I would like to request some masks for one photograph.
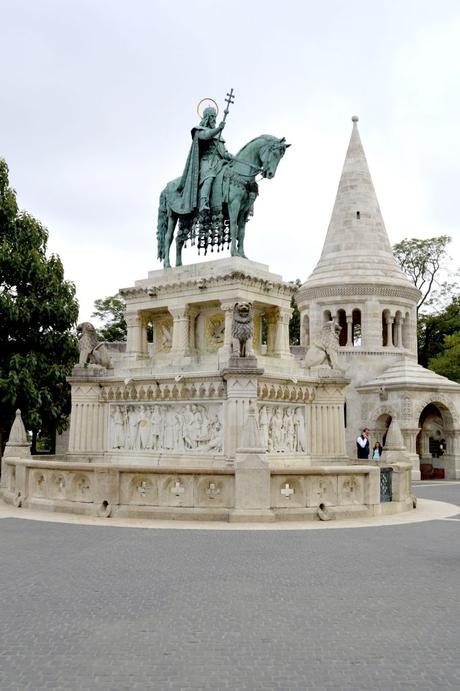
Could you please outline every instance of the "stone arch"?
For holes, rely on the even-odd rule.
[[[361,310],[358,308],[354,308],[352,312],[352,341],[351,345],[355,347],[360,347],[362,344],[362,327]]]
[[[392,345],[392,332],[388,324],[388,320],[391,319],[391,313],[389,309],[384,309],[382,312],[382,346],[387,347]]]
[[[336,323],[340,326],[341,330],[339,336],[339,346],[353,345],[347,342],[347,319],[345,310],[342,308],[336,310]]]
[[[412,422],[414,426],[418,425],[422,412],[427,406],[431,404],[439,408],[443,418],[443,420],[447,428],[453,429],[458,427],[459,423],[459,417],[454,403],[451,398],[443,394],[433,392],[413,406],[413,418]]]
[[[397,417],[397,412],[394,407],[395,406],[389,405],[383,405],[373,410],[369,418],[369,427],[373,429],[376,425],[379,418],[386,415],[392,419]]]
[[[403,322],[403,316],[402,312],[399,308],[395,314],[394,322],[392,326],[393,339],[393,343],[396,347],[401,348],[403,347],[403,338],[402,334]]]
[[[327,309],[323,311],[323,324],[328,322],[332,320],[332,316],[331,311]]]

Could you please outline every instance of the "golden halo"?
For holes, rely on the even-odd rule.
[[[206,97],[200,100],[197,106],[197,112],[201,120],[203,117],[202,113],[200,113],[200,107],[202,103],[206,102],[210,102],[215,105],[214,106],[216,110],[216,118],[219,112],[219,108],[215,100]]]

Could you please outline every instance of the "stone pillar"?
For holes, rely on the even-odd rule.
[[[420,479],[420,460],[416,448],[416,443],[417,437],[421,429],[417,427],[415,428],[407,428],[401,429],[405,446],[408,454],[408,461],[412,463],[412,480],[416,481]]]
[[[242,370],[229,368],[224,371],[224,376],[227,382],[227,399],[224,406],[224,456],[234,458],[237,449],[243,446],[244,440],[243,431],[247,422],[250,405],[256,405],[257,399],[257,383],[258,377],[264,370],[253,369],[248,372]]]
[[[277,315],[276,311],[271,311],[266,313],[267,323],[267,354],[273,355],[275,351],[276,334],[277,320]]]
[[[236,300],[226,301],[221,303],[221,308],[224,313],[225,326],[224,331],[224,344],[219,350],[219,359],[224,361],[228,359],[232,353],[232,334],[231,336],[234,305],[235,305]]]
[[[196,353],[196,318],[199,313],[199,308],[191,306],[189,309],[189,346],[191,354]]]
[[[178,357],[190,356],[189,331],[189,318],[188,305],[168,309],[173,318],[173,328],[171,354]]]
[[[75,381],[72,385],[72,395],[71,420],[69,436],[69,453],[102,453],[106,447],[106,431],[107,425],[106,414],[107,406],[99,401],[101,390],[98,383],[93,384]]]
[[[400,317],[396,320],[396,341],[395,345],[399,348],[403,348],[403,344],[402,331],[404,318]]]
[[[352,316],[348,316],[346,317],[347,325],[347,340],[346,345],[350,347],[353,346],[353,318]]]
[[[137,312],[126,312],[125,317],[127,324],[127,342],[126,351],[128,355],[135,356],[139,355],[143,353],[142,343],[143,327],[141,315]]]
[[[368,299],[363,307],[361,315],[361,335],[363,348],[367,350],[376,350],[382,348],[382,312],[380,303],[377,301]]]
[[[289,323],[292,313],[292,309],[280,309],[278,311],[276,328],[275,345],[274,353],[277,357],[286,358],[292,357],[289,346]]]
[[[392,317],[387,317],[386,320],[386,347],[393,347],[393,335],[392,331],[393,331],[392,327],[394,322],[394,318]]]

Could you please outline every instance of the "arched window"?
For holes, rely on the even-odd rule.
[[[386,308],[382,313],[382,344],[384,347],[392,345],[392,337],[391,324],[389,324],[390,315],[390,311]]]
[[[358,309],[354,309],[352,313],[352,345],[359,348],[362,344],[362,339],[361,316],[361,311]]]
[[[325,310],[323,313],[323,323],[325,323],[332,320],[331,311],[329,310]]]
[[[339,309],[336,314],[337,323],[341,328],[339,339],[339,346],[347,346],[347,326],[346,315],[345,310]]]

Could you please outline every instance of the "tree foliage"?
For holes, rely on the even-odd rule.
[[[430,296],[436,287],[440,288],[439,277],[448,261],[447,246],[452,240],[447,234],[436,237],[424,239],[405,239],[393,246],[393,252],[403,271],[421,292],[421,297],[418,304],[418,311],[423,306],[429,306]],[[444,288],[447,289],[449,283],[444,283]]]
[[[429,368],[439,374],[459,383],[460,383],[460,331],[451,335],[444,336],[444,350],[429,360]]]
[[[28,213],[19,211],[14,190],[10,188],[6,161],[0,160],[0,445],[6,441],[16,408],[21,408],[26,428],[32,431],[34,443],[38,433],[54,438],[55,431],[64,429],[70,409],[70,389],[66,379],[78,357],[78,347],[74,329],[78,315],[78,305],[73,284],[65,280],[62,263],[57,255],[47,256],[48,233],[41,223]]]
[[[290,345],[300,345],[300,314],[296,300],[295,301],[295,294],[291,299],[291,303],[292,313],[291,318],[289,324],[289,341]],[[301,284],[300,279],[296,279],[295,284],[298,288]]]
[[[102,326],[97,329],[97,334],[100,340],[112,342],[121,341],[125,341],[127,337],[127,326],[124,314],[125,307],[125,303],[119,294],[95,300],[94,305],[95,311],[91,314],[102,322]]]
[[[445,344],[445,337],[452,336],[460,332],[460,296],[456,296],[448,306],[438,313],[423,315],[418,319],[418,347],[419,363],[426,367],[430,366],[430,361],[437,356],[444,352]]]

